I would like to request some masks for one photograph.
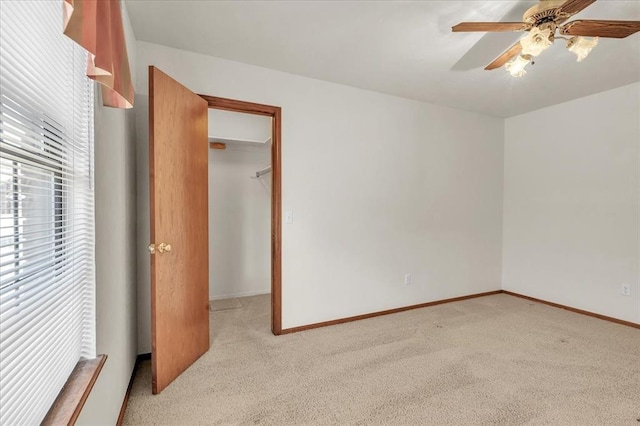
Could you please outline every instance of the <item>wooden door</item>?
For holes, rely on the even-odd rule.
[[[152,65],[149,69],[149,146],[151,247],[151,294],[152,336],[152,389],[155,394],[160,392],[209,349],[209,287],[208,264],[208,107],[207,102]]]

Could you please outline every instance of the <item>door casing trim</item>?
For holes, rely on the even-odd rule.
[[[206,100],[210,109],[214,109],[268,116],[272,117],[271,139],[272,143],[271,150],[272,183],[271,202],[271,330],[274,335],[282,335],[282,305],[281,234],[282,215],[281,192],[281,107],[261,104],[200,94],[199,96]]]

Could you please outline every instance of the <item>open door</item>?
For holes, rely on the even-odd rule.
[[[151,65],[149,72],[149,163],[150,174],[151,276],[152,372],[152,390],[155,395],[161,391],[209,349],[209,285],[208,262],[208,102]]]

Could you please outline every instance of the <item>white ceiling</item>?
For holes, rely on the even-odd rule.
[[[523,12],[536,2],[526,1],[426,1],[419,2],[389,1],[210,1],[126,0],[136,39],[403,97],[504,117],[515,115],[631,83],[640,81],[640,32],[622,40],[604,39],[581,64],[564,47],[564,42],[559,40],[539,57],[524,78],[511,78],[503,68],[484,72],[483,67],[518,39],[520,33],[451,33],[451,26],[462,21],[503,21],[520,20]],[[599,0],[573,19],[615,19],[640,20],[640,0]]]

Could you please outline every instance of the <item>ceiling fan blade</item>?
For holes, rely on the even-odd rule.
[[[568,0],[558,8],[556,12],[557,15],[563,15],[566,17],[576,14],[592,4],[597,0]]]
[[[452,32],[492,32],[515,31],[520,31],[528,29],[532,26],[531,25],[523,22],[462,22],[452,27]]]
[[[501,55],[495,59],[495,60],[485,67],[485,70],[492,70],[498,68],[502,66],[511,59],[520,53],[522,47],[519,41],[518,41]]]
[[[560,29],[561,34],[576,36],[595,36],[607,38],[624,38],[637,32],[640,31],[640,21],[601,20],[577,20],[568,23]]]

